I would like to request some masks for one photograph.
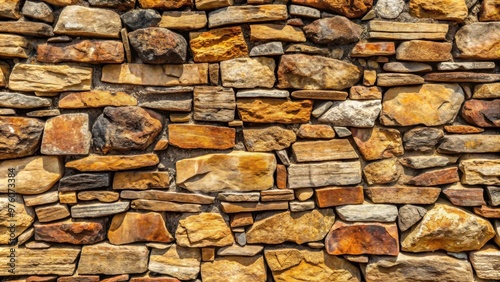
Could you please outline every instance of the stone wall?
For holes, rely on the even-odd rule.
[[[0,0],[0,276],[3,281],[61,281],[65,282],[118,281],[225,281],[248,282],[271,281],[385,281],[500,281],[500,73],[500,0],[377,0],[111,0]]]

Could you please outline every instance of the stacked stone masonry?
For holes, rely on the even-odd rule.
[[[317,281],[358,282],[440,281],[445,282],[500,281],[500,64],[500,0],[0,0],[0,281],[113,282],[121,281],[144,282],[271,282]]]

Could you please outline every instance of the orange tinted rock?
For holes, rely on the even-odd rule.
[[[294,101],[281,99],[263,98],[240,98],[237,102],[238,113],[244,122],[267,123],[283,123],[287,124],[292,123],[307,123],[310,119],[310,115],[312,111],[312,100],[300,100]]]
[[[495,232],[490,222],[463,209],[454,206],[446,202],[439,202],[432,206],[417,225],[408,232],[403,234],[401,240],[402,251],[419,252],[433,251],[442,249],[451,252],[459,252],[479,249],[495,236]]]
[[[108,171],[127,170],[156,165],[159,163],[159,157],[155,154],[129,155],[122,155],[104,156],[91,154],[87,157],[80,159],[72,161],[66,163],[66,168],[71,168],[76,169],[80,171]]]
[[[474,213],[486,218],[493,218],[500,219],[500,207],[492,207],[484,205],[480,206],[482,207],[476,207],[473,209]]]
[[[277,168],[276,183],[277,187],[281,189],[286,189],[287,185],[287,173],[286,166],[281,164],[277,164]]]
[[[448,133],[463,134],[467,134],[480,133],[484,131],[484,129],[478,127],[466,125],[447,125],[449,126],[444,126],[444,130]]]
[[[415,0],[411,0],[409,6],[411,15],[419,18],[430,18],[438,20],[449,20],[462,22],[468,15],[468,8],[465,0],[443,0],[437,1]]]
[[[330,125],[314,124],[302,124],[298,130],[297,132],[297,136],[301,138],[316,139],[331,139],[335,137],[335,133],[333,129]]]
[[[124,61],[124,51],[123,44],[118,41],[95,41],[85,40],[74,43],[66,44],[41,44],[37,45],[37,60],[40,62],[50,63],[69,62],[94,63],[94,64],[107,63],[120,63]]]
[[[77,92],[69,93],[59,99],[58,107],[62,109],[90,108],[96,108],[108,106],[133,106],[137,105],[137,100],[132,96],[126,93],[122,92],[115,92],[96,90],[85,92]]]
[[[231,231],[222,217],[222,215],[218,213],[206,213],[193,214],[187,213],[182,216],[177,227],[175,237],[178,245],[188,247],[227,246],[234,243],[234,239]]]
[[[112,189],[124,189],[143,190],[153,188],[158,188],[162,189],[168,188],[170,179],[169,173],[161,171],[128,171],[124,172],[118,172],[114,174]]]
[[[306,42],[306,38],[303,31],[300,28],[288,25],[270,24],[257,24],[253,25],[250,25],[250,41],[270,41],[293,42]]]
[[[332,227],[325,240],[326,249],[329,254],[336,255],[348,254],[353,255],[369,254],[380,255],[389,255],[396,256],[399,252],[398,230],[396,224],[392,223],[348,223],[338,220]]]
[[[317,204],[320,208],[327,207],[337,206],[351,204],[362,204],[364,200],[363,187],[361,186],[357,186],[355,187],[332,187],[317,189],[315,195]]]
[[[107,235],[111,243],[117,245],[127,244],[137,242],[161,242],[168,243],[174,240],[173,236],[169,232],[166,227],[165,218],[164,214],[153,212],[144,213],[132,212],[117,214],[113,218]]]
[[[40,120],[32,118],[16,117],[0,117],[0,160],[5,159],[17,158],[32,155],[37,151],[43,131],[44,123]]]
[[[139,4],[141,8],[146,9],[152,9],[169,10],[178,9],[183,7],[192,6],[193,4],[193,0],[139,0]]]
[[[119,194],[118,192],[108,191],[81,191],[83,192],[79,192],[77,196],[78,200],[87,201],[96,200],[100,202],[107,203],[115,202],[119,200]]]
[[[281,126],[260,126],[258,127],[247,127],[243,129],[243,133],[245,145],[248,151],[263,151],[261,152],[280,150],[288,148],[292,143],[296,141],[296,136],[294,132]]]
[[[396,54],[395,46],[394,42],[358,42],[354,47],[350,54],[351,57],[360,57],[381,56],[388,56]]]
[[[35,240],[50,242],[76,244],[80,244],[84,245],[89,244],[93,244],[102,241],[106,238],[107,219],[76,221],[69,219],[67,220],[44,224],[38,223],[34,225],[35,233]]]
[[[396,186],[379,186],[375,187],[367,187],[365,190],[367,196],[372,202],[377,203],[405,204],[431,204],[435,202],[438,198],[441,192],[441,188],[427,187]]]
[[[254,223],[254,219],[253,218],[252,213],[248,212],[244,212],[242,213],[237,213],[233,215],[232,214],[230,225],[230,227],[241,227],[251,225]]]
[[[398,60],[403,60],[425,62],[437,62],[450,60],[452,58],[451,54],[452,44],[450,43],[443,43],[430,41],[418,40],[413,40],[411,41],[406,41],[400,44],[396,51],[396,56]]]
[[[235,129],[223,127],[203,125],[179,124],[168,124],[169,138],[169,142],[171,145],[186,149],[221,149],[221,150],[233,148],[235,144]]]
[[[480,12],[479,16],[479,20],[482,21],[500,21],[500,8],[499,1],[497,0],[484,0],[482,3]]]
[[[359,18],[361,17],[370,10],[373,4],[373,0],[344,0],[340,1],[334,0],[292,0],[292,3],[299,4],[333,12],[341,14],[349,18]]]
[[[349,98],[352,100],[381,100],[382,98],[382,92],[380,87],[376,87],[376,86],[369,87],[361,86],[357,85],[350,88],[349,93]]]
[[[80,113],[73,114],[67,114],[56,116],[46,121],[41,147],[41,153],[49,155],[85,155],[89,153],[91,137],[91,134],[89,130],[89,119],[88,114]]]
[[[248,55],[248,47],[243,36],[242,30],[240,26],[232,27],[213,29],[203,32],[196,32],[190,33],[190,40],[189,45],[193,54],[193,58],[195,62],[217,62],[234,58],[246,56]]]
[[[452,183],[459,182],[460,180],[458,173],[458,167],[452,167],[450,168],[440,169],[436,169],[429,171],[425,172],[414,177],[408,182],[410,185],[423,186],[433,186]]]
[[[355,141],[364,159],[371,160],[383,159],[403,155],[404,151],[401,136],[399,130],[379,127],[376,127],[367,129],[355,128],[351,130]]]
[[[474,125],[481,127],[500,127],[500,99],[490,100],[477,100],[473,99],[465,102],[463,106],[461,114],[464,119],[468,122]]]

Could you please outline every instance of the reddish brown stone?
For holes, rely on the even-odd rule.
[[[381,100],[382,98],[382,91],[380,87],[376,87],[376,86],[369,87],[361,86],[357,85],[350,88],[349,93],[349,98],[352,100]]]
[[[444,126],[444,130],[448,133],[461,134],[468,134],[479,133],[484,132],[484,129],[478,127],[466,125],[447,125],[449,126]]]
[[[460,206],[477,206],[486,205],[484,198],[484,192],[483,188],[463,187],[460,183],[456,183],[458,184],[443,189],[443,193],[450,201],[453,205]]]
[[[332,227],[325,240],[326,249],[329,254],[336,255],[341,255],[345,254],[354,255],[368,254],[381,255],[390,255],[394,256],[398,255],[399,251],[398,229],[395,223],[348,223],[338,220]]]
[[[438,42],[419,40],[413,40],[411,41],[406,41],[400,44],[397,49],[397,54],[396,56],[398,60],[403,60],[425,62],[437,62],[450,60],[452,58],[451,54],[452,44],[447,42],[444,43]]]
[[[124,60],[124,51],[123,44],[119,41],[113,41],[109,40],[105,41],[99,40],[83,40],[75,43],[65,44],[41,44],[37,45],[37,61],[47,63],[72,62],[92,63],[96,64],[105,63],[122,63]]]
[[[346,18],[341,16],[335,16],[316,20],[309,24],[303,27],[303,29],[309,39],[317,44],[328,44],[330,43],[342,45],[353,43],[359,41],[362,31],[362,27],[358,25]]]
[[[230,223],[230,227],[240,227],[252,225],[254,222],[254,220],[251,212],[242,212],[244,213],[240,213],[234,214],[232,215]]]
[[[425,172],[414,177],[408,182],[410,185],[423,186],[433,186],[452,183],[459,182],[460,180],[458,173],[458,167],[450,167],[452,168],[437,169]]]
[[[373,0],[317,0],[292,0],[292,3],[297,4],[314,7],[320,9],[330,11],[336,13],[341,14],[349,18],[359,18],[361,17],[370,10],[373,4]]]
[[[386,187],[382,186],[377,187],[369,187],[365,189],[366,194],[371,201],[375,203],[402,204],[431,204],[435,202],[438,198],[441,192],[441,188],[429,187],[421,187],[399,186],[393,186],[395,187],[388,186]]]
[[[74,114],[66,114],[54,117],[50,119],[46,122],[41,146],[41,153],[49,155],[85,155],[89,153],[91,136],[89,129],[89,119],[88,114],[82,113],[76,113]]]
[[[74,276],[60,277],[57,279],[57,282],[98,282],[100,281],[100,277],[97,275],[78,275]]]
[[[381,56],[387,56],[396,54],[394,42],[358,42],[352,50],[350,54],[351,57],[360,57]]]
[[[122,282],[129,281],[129,275],[127,274],[122,274],[120,275],[115,276],[108,278],[102,279],[101,282]]]
[[[166,227],[165,219],[163,214],[155,212],[142,213],[134,212],[129,212],[123,213],[114,216],[111,223],[108,234],[108,238],[112,244],[120,245],[125,244],[144,241],[169,243],[175,239],[173,237],[169,232]]]
[[[128,36],[130,44],[136,51],[139,57],[144,63],[155,64],[175,64],[184,63],[186,59],[187,47],[187,42],[183,36],[164,28],[156,27],[149,27],[147,28],[142,28],[129,33]]]
[[[462,109],[461,113],[463,118],[468,122],[474,125],[481,127],[500,127],[500,99],[490,100],[492,101],[484,100],[477,100],[473,99],[465,102]]]
[[[0,117],[0,160],[16,158],[33,155],[37,150],[41,139],[44,126],[44,123],[40,120],[32,118],[16,117]]]
[[[186,149],[221,149],[221,150],[233,148],[235,144],[235,129],[231,128],[205,125],[181,124],[168,124],[169,142],[171,145]]]
[[[322,124],[302,124],[298,130],[297,132],[297,136],[301,138],[318,139],[331,139],[335,137],[335,133],[331,126],[330,125]]]
[[[480,207],[476,207],[473,209],[474,213],[486,218],[495,218],[499,219],[500,217],[500,207],[494,207],[483,205]]]
[[[244,122],[267,123],[283,123],[287,124],[292,123],[304,123],[309,122],[313,104],[311,100],[298,100],[294,101],[282,99],[264,98],[240,98],[237,102],[238,113]]]
[[[58,222],[43,224],[38,223],[34,225],[35,231],[35,240],[60,243],[78,244],[80,245],[93,244],[102,241],[106,238],[106,231],[107,219],[101,220],[96,220],[74,221],[70,219]]]
[[[362,204],[364,200],[363,186],[357,186],[353,187],[332,187],[317,189],[315,195],[317,204],[320,208],[351,204]]]
[[[26,278],[26,282],[53,282],[57,280],[58,276],[56,275],[54,276],[31,276]]]
[[[276,178],[276,184],[278,188],[282,189],[286,189],[287,185],[287,173],[286,166],[281,164],[277,164],[276,169],[277,173]]]

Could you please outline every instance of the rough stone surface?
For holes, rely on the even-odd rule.
[[[292,3],[299,4],[329,11],[343,15],[349,18],[360,18],[370,10],[373,4],[373,1],[367,0],[355,0],[343,1],[319,0],[292,0]]]
[[[331,59],[317,56],[312,56],[299,54],[293,55],[282,55],[278,69],[278,88],[285,88],[310,89],[326,89],[341,90],[352,86],[360,79],[360,72],[356,66],[335,59]]]
[[[122,26],[120,16],[116,13],[110,10],[97,8],[89,8],[75,5],[71,5],[64,8],[59,16],[58,20],[54,28],[54,33],[64,35],[75,36],[113,38],[119,38],[119,34]]]
[[[304,29],[306,36],[314,42],[318,44],[329,44],[331,43],[343,45],[359,41],[362,30],[362,28],[345,17],[339,16],[334,16],[334,17],[316,20],[310,24],[305,26]]]
[[[267,278],[266,270],[263,256],[259,255],[260,256],[248,257],[244,257],[232,256],[216,258],[213,262],[203,262],[201,266],[201,276],[203,281],[212,282],[221,281],[222,278],[232,282],[243,281],[265,282]]]
[[[490,222],[467,211],[456,207],[448,203],[441,202],[435,204],[424,216],[421,222],[401,237],[401,246],[403,251],[418,252],[441,250],[457,252],[477,250],[484,246],[495,234],[493,227]]]
[[[370,200],[375,203],[405,204],[431,204],[435,202],[438,198],[441,192],[441,188],[429,187],[424,187],[402,186],[397,185],[392,187],[378,186],[372,186],[365,189],[365,193]]]
[[[353,159],[358,158],[358,155],[348,140],[344,139],[338,139],[340,140],[320,141],[305,141],[295,142],[292,146],[292,150],[294,155],[297,162],[324,161],[334,160],[349,159]]]
[[[112,244],[117,245],[127,244],[131,243],[144,241],[153,242],[159,242],[168,243],[174,240],[173,236],[169,232],[166,227],[165,216],[159,213],[151,212],[146,213],[129,212],[120,214],[114,216],[111,222],[107,236]],[[148,228],[142,228],[147,225],[152,225]]]
[[[461,115],[466,121],[474,125],[481,127],[500,127],[500,99],[497,99],[489,101],[471,99],[465,102],[462,108]]]
[[[216,246],[218,247],[230,245],[234,243],[234,238],[227,224],[219,213],[201,213],[199,214],[184,214],[179,221],[175,235],[175,238],[178,245],[186,247],[199,247]]]
[[[124,92],[112,92],[108,91],[92,90],[94,91],[82,92],[71,92],[64,96],[59,99],[58,107],[62,109],[70,109],[93,108],[97,108],[109,106],[133,106],[137,105],[137,100],[132,96]]]
[[[500,160],[496,159],[469,159],[460,161],[459,167],[462,172],[462,183],[472,185],[478,184],[493,185],[500,185]]]
[[[402,42],[398,47],[396,51],[396,56],[398,60],[412,61],[423,62],[437,62],[450,60],[452,58],[451,54],[452,44],[450,43],[440,43],[431,41],[415,40]]]
[[[288,187],[292,189],[300,188],[319,187],[331,185],[351,185],[361,183],[361,166],[359,161],[329,161],[331,162],[326,162],[306,164],[293,164],[288,167]]]
[[[16,117],[0,117],[0,160],[30,156],[34,154],[38,148],[42,135],[44,124],[41,120],[32,118]]]
[[[364,159],[369,160],[374,160],[390,158],[396,156],[403,155],[404,151],[400,133],[398,130],[379,127],[375,127],[371,129],[352,129],[354,140]]]
[[[403,138],[404,144],[405,149],[412,151],[429,152],[433,151],[435,147],[444,136],[442,130],[435,128],[417,127],[410,130],[405,133]]]
[[[64,44],[57,43],[41,44],[37,45],[37,61],[47,63],[72,62],[76,62],[97,64],[104,63],[122,63],[124,60],[124,50],[123,45],[120,41],[104,40],[97,40],[93,41],[87,40],[79,41],[74,43]]]
[[[373,127],[375,124],[375,120],[377,119],[382,108],[381,102],[377,100],[360,101],[358,100],[348,100],[344,101],[334,101],[332,106],[322,115],[318,119],[320,122],[327,123],[337,126],[362,127]]]
[[[239,114],[243,122],[266,123],[282,123],[286,124],[295,123],[304,123],[309,122],[313,104],[311,100],[291,100],[267,98],[241,98],[237,100],[238,115]]]
[[[162,18],[158,12],[152,9],[140,9],[138,10],[131,10],[121,15],[120,17],[124,24],[132,30],[136,30],[142,28],[153,27],[157,25]]]
[[[106,238],[106,225],[107,221],[106,219],[78,221],[68,219],[66,220],[52,223],[42,224],[38,223],[34,225],[35,231],[35,239],[41,241],[60,243],[65,243],[82,245],[93,244],[102,241]]]
[[[474,23],[465,26],[458,31],[455,36],[455,40],[459,53],[459,58],[484,59],[498,59],[500,56],[495,50],[497,50],[500,43],[500,38],[498,30],[500,29],[500,24],[495,22],[496,23]]]
[[[274,73],[275,69],[275,62],[273,59],[264,57],[255,57],[251,58],[238,58],[224,61],[220,63],[220,67],[222,83],[223,87],[248,88],[253,88],[257,87],[272,88],[275,82],[275,77]]]
[[[363,186],[356,186],[354,187],[329,187],[318,189],[316,189],[315,194],[316,201],[318,206],[322,208],[325,207],[337,206],[351,204],[362,204],[364,200],[363,191]]]
[[[187,46],[187,42],[184,37],[165,28],[153,27],[146,28],[142,28],[129,33],[128,34],[129,41],[131,45],[137,52],[139,57],[144,63],[157,64],[161,64],[170,63],[168,64],[184,63],[186,59]]]
[[[229,149],[234,147],[235,143],[235,130],[231,128],[211,126],[197,125],[168,124],[169,139],[169,143],[174,146],[187,149]]]
[[[253,152],[267,152],[284,149],[290,147],[291,144],[296,141],[296,137],[295,133],[291,130],[286,129],[280,126],[270,126],[268,127],[260,127],[252,128],[250,127],[243,130],[243,133],[245,145],[248,151]]]
[[[161,20],[158,24],[159,27],[176,30],[182,30],[180,31],[189,30],[195,30],[203,28],[207,25],[207,18],[205,12],[197,11],[165,11],[162,15]]]
[[[13,240],[17,238],[26,230],[31,227],[35,219],[35,213],[33,208],[24,205],[23,198],[19,195],[9,198],[5,197],[0,200],[0,207],[2,208],[0,214],[0,231],[2,231],[0,238],[0,244],[5,245],[12,244]],[[11,230],[11,225],[15,219],[15,229]],[[12,202],[8,199],[16,200]],[[13,208],[15,212],[11,212]]]
[[[379,0],[381,1],[377,1],[377,3],[374,8],[378,15],[386,19],[394,19],[398,17],[400,15],[404,8],[405,4],[405,2],[401,0]]]
[[[190,248],[174,245],[166,250],[153,249],[151,252],[150,259],[148,266],[149,270],[157,273],[166,274],[182,280],[194,279],[198,276],[200,269],[201,254],[199,248]]]
[[[438,1],[430,3],[425,1],[419,0],[410,0],[410,14],[416,17],[421,18],[432,18],[438,20],[449,20],[462,22],[468,15],[468,9],[465,0],[446,0]]]
[[[226,25],[230,25],[244,23],[249,23],[270,21],[277,20],[286,20],[288,15],[286,5],[275,4],[273,5],[245,6],[231,6],[214,11],[209,13],[209,17],[208,20],[210,28]]]
[[[87,114],[81,113],[77,113],[75,114],[67,114],[61,115],[48,119],[45,125],[44,131],[41,144],[41,153],[48,155],[86,155],[89,153],[91,138],[91,134],[89,130],[89,119]]]
[[[298,244],[322,240],[333,224],[335,217],[332,209],[314,209],[316,210],[293,213],[289,211],[279,212],[267,212],[257,217],[255,222],[246,233],[247,237],[247,243],[252,244],[258,243],[275,244],[280,244],[286,242],[294,242]],[[268,232],[269,228],[273,228],[273,233]]]
[[[471,252],[470,257],[471,262],[476,273],[480,278],[485,279],[493,279],[495,280],[500,279],[500,274],[496,266],[500,261],[500,250],[492,245],[487,245],[482,249],[478,251]]]
[[[92,154],[87,157],[80,159],[72,161],[66,163],[66,168],[72,168],[81,171],[112,171],[127,170],[151,166],[155,165],[159,163],[159,159],[157,155],[153,154],[131,155],[122,155],[104,156]]]
[[[391,159],[382,160],[370,163],[366,165],[363,169],[363,173],[366,180],[368,184],[384,184],[394,182],[398,180],[402,173],[402,168],[399,163],[397,158],[389,158]]]
[[[248,47],[243,36],[241,27],[237,26],[238,27],[231,27],[212,29],[204,32],[192,33],[190,35],[190,39],[189,43],[193,56],[194,61],[199,62],[217,62],[245,56],[248,54]]]
[[[458,153],[477,153],[500,152],[500,142],[499,144],[500,136],[498,135],[491,135],[483,134],[479,135],[475,134],[466,134],[462,135],[447,135],[443,140],[439,146],[438,149],[439,152],[455,154]]]
[[[398,215],[398,211],[397,206],[393,205],[381,204],[373,204],[365,201],[362,205],[348,205],[340,206],[335,208],[337,213],[342,220],[351,222],[355,222],[359,221],[364,222],[395,222]]]
[[[195,87],[193,94],[194,112],[193,118],[196,120],[207,121],[229,122],[234,120],[236,105],[234,92],[232,88],[214,87]]]

